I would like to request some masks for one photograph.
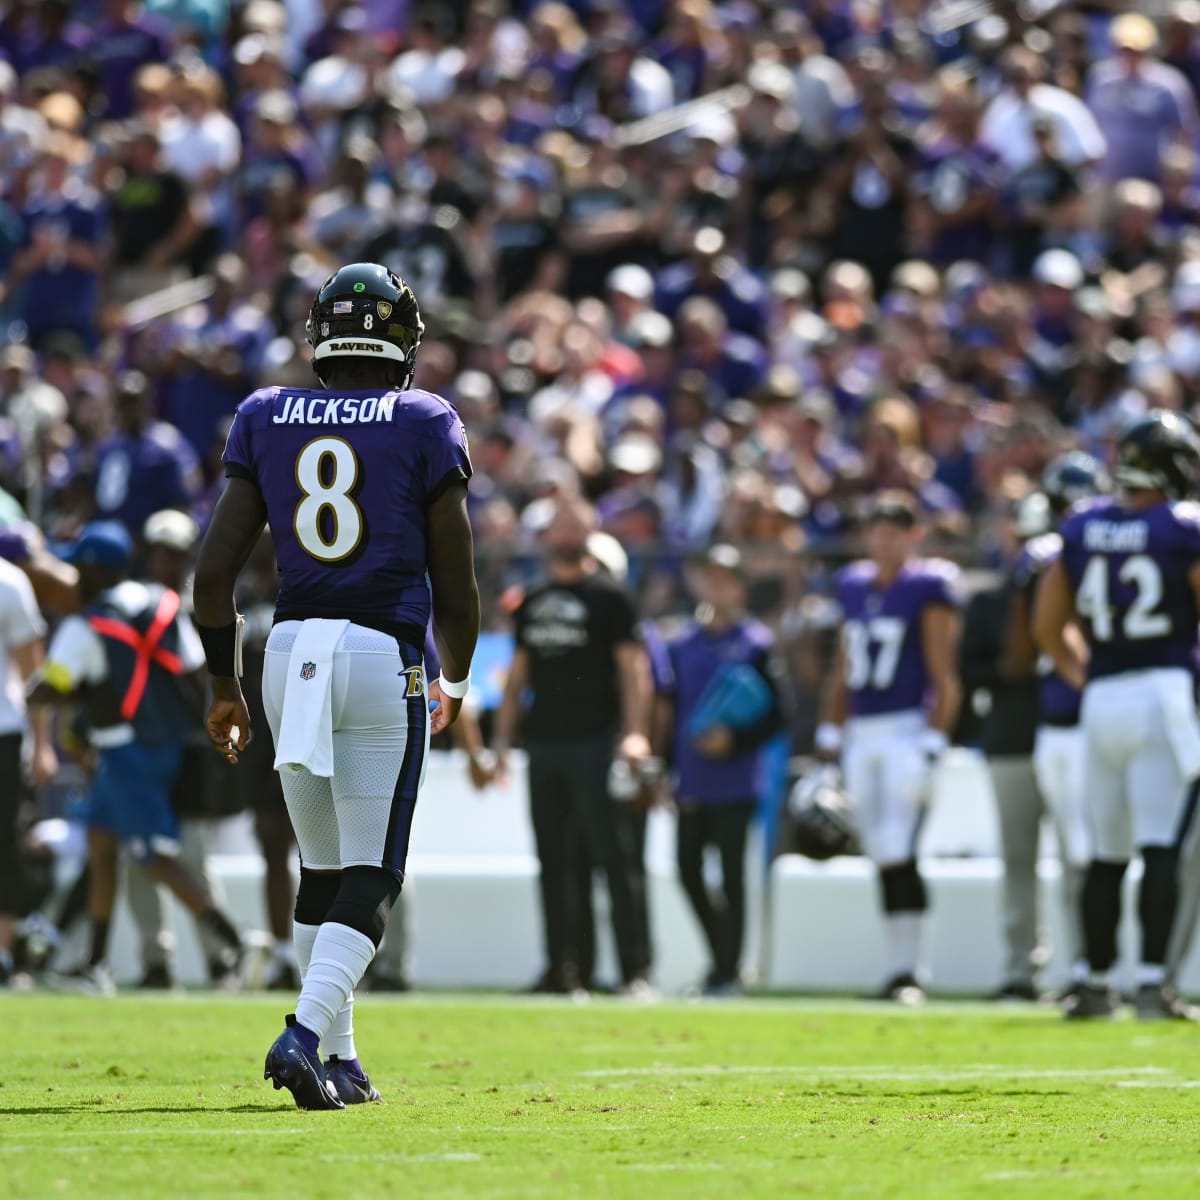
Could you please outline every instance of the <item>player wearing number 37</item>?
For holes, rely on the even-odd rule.
[[[1200,481],[1200,440],[1190,422],[1178,413],[1154,410],[1130,428],[1119,441],[1113,478],[1119,490],[1116,496],[1083,503],[1063,524],[1061,556],[1042,578],[1035,604],[1035,639],[1067,680],[1084,688],[1081,713],[1085,750],[1085,791],[1092,846],[1084,893],[1084,925],[1089,981],[1068,1000],[1068,1017],[1111,1016],[1117,1004],[1107,976],[1116,959],[1123,875],[1135,848],[1144,862],[1139,907],[1142,939],[1136,1005],[1139,1018],[1186,1018],[1192,1016],[1167,979],[1177,913],[1181,862],[1194,869],[1196,786],[1200,776],[1200,728],[1196,716],[1193,668],[1200,614],[1200,507],[1190,501]]]
[[[228,481],[199,555],[194,590],[196,615],[214,687],[206,728],[218,751],[234,763],[252,733],[239,682],[239,626],[233,598],[236,579],[266,523],[274,538],[281,579],[263,676],[264,707],[302,862],[293,933],[303,984],[295,1009],[266,1057],[265,1077],[290,1090],[301,1108],[328,1109],[379,1098],[358,1061],[353,1034],[353,992],[375,953],[402,883],[412,821],[430,736],[454,722],[469,684],[469,668],[478,633],[479,605],[465,495],[471,468],[462,422],[446,400],[410,387],[423,328],[415,294],[399,277],[380,265],[361,263],[342,268],[325,282],[312,305],[307,331],[320,388],[262,388],[240,404],[224,455]],[[422,651],[430,608],[443,671],[437,682],[425,680]]]
[[[846,786],[857,809],[864,849],[879,871],[890,965],[883,996],[909,1004],[924,997],[919,968],[921,932],[928,898],[916,861],[917,839],[929,795],[933,769],[947,746],[947,735],[956,720],[961,691],[955,668],[960,624],[959,570],[947,561],[916,557],[922,533],[914,501],[905,493],[879,493],[867,514],[865,538],[869,559],[848,566],[838,575],[836,592],[843,616],[838,656],[817,735],[817,752],[830,759],[840,753]]]

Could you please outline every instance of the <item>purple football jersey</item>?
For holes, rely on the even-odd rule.
[[[1075,594],[1075,608],[1090,649],[1089,678],[1097,679],[1125,672],[1165,667],[1191,668],[1200,617],[1188,575],[1200,557],[1200,506],[1190,502],[1162,503],[1139,511],[1111,499],[1103,499],[1079,508],[1062,525],[1062,562]]]
[[[446,488],[470,478],[471,468],[463,425],[453,407],[440,397],[418,390],[383,392],[269,388],[256,391],[239,406],[224,454],[226,473],[253,481],[263,493],[281,574],[275,619],[346,618],[422,647],[430,612],[430,594],[427,580],[426,509]]]
[[[1039,709],[1042,723],[1058,726],[1073,726],[1078,722],[1082,695],[1059,674],[1044,656],[1038,665],[1039,680]],[[1027,594],[1030,617],[1033,612],[1037,584],[1041,577],[1060,556],[1062,547],[1062,536],[1055,531],[1032,539],[1023,546],[1013,571],[1013,585]]]
[[[961,607],[958,567],[942,560],[924,559],[910,561],[890,583],[882,587],[877,583],[877,565],[865,560],[846,567],[837,576],[836,595],[843,614],[842,643],[851,716],[866,716],[925,709],[929,687],[921,635],[921,621],[924,611],[931,606]]]

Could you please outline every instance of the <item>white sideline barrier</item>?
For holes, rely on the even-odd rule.
[[[411,846],[420,855],[487,856],[534,855],[534,844],[528,809],[527,766],[523,752],[511,754],[509,785],[505,788],[492,787],[477,793],[469,784],[463,759],[455,752],[430,754],[421,799],[415,813]],[[973,751],[956,748],[947,753],[934,779],[933,800],[921,837],[921,851],[926,856],[989,857],[999,854],[998,830],[991,787],[982,758]],[[243,815],[222,823],[212,845],[215,853],[256,854],[252,818]],[[665,811],[652,814],[648,835],[647,860],[667,865],[674,861],[674,822]]]
[[[414,981],[418,986],[520,988],[543,968],[536,863],[529,820],[524,756],[513,754],[510,786],[477,793],[470,787],[459,755],[433,754],[416,814],[406,887]],[[755,833],[746,852],[749,905],[745,963],[763,966],[762,980],[771,988],[808,990],[873,990],[880,984],[885,962],[873,871],[864,860],[846,859],[822,865],[789,855],[777,860],[765,889],[761,835]],[[933,912],[928,953],[937,990],[983,993],[997,986],[1001,969],[1000,871],[994,801],[983,761],[970,751],[950,751],[935,781],[934,800],[921,837],[922,864],[931,886]],[[675,821],[672,813],[656,810],[648,822],[646,856],[657,984],[670,994],[697,982],[707,965],[700,935],[674,871]],[[261,865],[248,816],[223,821],[215,832],[213,867],[226,892],[227,903],[243,928],[265,929]],[[191,919],[172,901],[169,910],[177,941],[178,974],[183,983],[201,983],[206,975]],[[131,920],[123,905],[114,926],[113,965],[119,980],[137,978],[139,962]],[[611,981],[617,977],[605,888],[596,886],[597,979]],[[1059,914],[1053,895],[1057,865],[1049,859],[1042,864],[1044,911],[1055,944]],[[1135,869],[1128,875],[1122,943],[1128,963],[1136,945],[1133,916]],[[1191,955],[1182,982],[1200,991],[1200,956]],[[1066,965],[1054,961],[1045,974],[1048,985],[1060,983]]]
[[[882,920],[878,909],[875,870],[866,859],[851,858],[819,863],[788,854],[773,862],[769,886],[766,985],[777,990],[872,992],[882,984],[885,965]],[[935,991],[951,994],[988,992],[999,985],[1002,962],[1002,868],[999,860],[942,860],[922,861],[922,871],[930,887],[930,917],[925,952]],[[1043,859],[1039,868],[1041,909],[1053,954],[1042,973],[1042,982],[1053,989],[1064,985],[1069,964],[1059,956],[1063,915],[1057,892],[1059,873],[1057,861]],[[1141,875],[1140,864],[1134,863],[1125,878],[1117,976],[1121,986],[1132,986],[1140,939],[1136,919],[1137,888]],[[1200,992],[1200,954],[1194,946],[1180,973],[1180,986],[1187,992]]]
[[[532,857],[458,858],[447,856],[414,856],[408,897],[414,985],[434,987],[520,988],[531,981],[543,967],[536,862]],[[796,856],[782,856],[771,869],[765,917],[765,985],[774,990],[871,992],[881,984],[885,962],[873,867],[864,859],[843,859],[821,865]],[[983,994],[998,985],[1001,966],[1001,870],[998,860],[927,860],[922,865],[931,890],[931,915],[927,954],[936,992]],[[674,873],[652,867],[648,877],[657,984],[667,993],[677,993],[697,981],[707,964],[700,936]],[[214,863],[233,910],[248,927],[263,928],[262,869],[257,857],[221,856]],[[203,964],[193,924],[173,901],[168,908],[176,935],[179,980],[189,985],[204,982]],[[113,963],[119,981],[137,978],[138,963],[133,923],[122,905],[114,928]],[[1128,974],[1137,958],[1136,885],[1140,872],[1135,865],[1128,874],[1120,939],[1123,968]],[[617,973],[603,887],[596,894],[598,979],[614,981]],[[1041,868],[1043,911],[1053,946],[1058,943],[1061,915],[1056,898],[1057,864],[1044,859]],[[1180,977],[1185,990],[1200,992],[1200,955],[1193,951]],[[1054,958],[1042,976],[1046,986],[1061,986],[1067,964]],[[747,962],[756,961],[749,938]]]

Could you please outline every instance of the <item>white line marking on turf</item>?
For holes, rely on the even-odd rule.
[[[471,1152],[454,1152],[418,1154],[410,1153],[385,1153],[328,1153],[315,1156],[322,1162],[354,1161],[358,1162],[375,1161],[410,1162],[481,1162],[484,1156]]]
[[[935,1083],[982,1079],[1029,1080],[1080,1079],[1139,1076],[1169,1076],[1173,1073],[1165,1068],[1151,1067],[1078,1069],[1045,1069],[1010,1067],[999,1064],[979,1064],[950,1069],[924,1068],[902,1068],[884,1065],[823,1064],[774,1065],[724,1065],[706,1064],[693,1066],[658,1065],[643,1067],[598,1069],[581,1072],[580,1076],[588,1078],[667,1077],[742,1075],[773,1075],[840,1076],[847,1079],[870,1081],[925,1081]]]

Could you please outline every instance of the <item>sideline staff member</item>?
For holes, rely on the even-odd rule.
[[[516,648],[496,726],[497,769],[503,775],[505,755],[515,733],[525,692],[533,691],[523,722],[528,755],[531,811],[541,875],[541,894],[548,965],[535,990],[571,991],[579,986],[579,918],[571,909],[580,889],[570,875],[581,868],[573,846],[580,833],[592,863],[605,873],[610,896],[613,926],[624,984],[631,993],[646,992],[649,951],[646,944],[641,873],[635,870],[632,829],[607,789],[614,753],[634,765],[650,754],[646,728],[650,688],[646,655],[637,638],[635,609],[625,592],[600,570],[586,548],[595,526],[595,511],[581,499],[560,499],[543,536],[549,580],[528,592],[516,614]]]

